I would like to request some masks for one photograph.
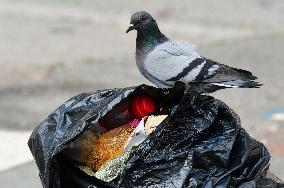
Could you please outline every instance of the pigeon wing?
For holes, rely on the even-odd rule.
[[[196,75],[200,72],[195,68],[203,66],[203,62],[197,61],[193,61],[199,58],[201,58],[197,52],[195,46],[185,42],[177,41],[168,41],[158,46],[151,52],[147,56],[144,62],[144,67],[147,72],[157,79],[164,83],[168,85],[174,85],[175,81],[184,81],[188,82],[194,80]],[[171,79],[176,77],[178,79]],[[187,73],[191,72],[191,74]]]
[[[205,58],[200,56],[196,51],[196,47],[187,42],[177,41],[169,41],[158,46],[150,53],[148,55],[144,62],[144,67],[147,72],[155,78],[164,84],[168,86],[173,86],[175,82],[180,81],[187,84],[194,83],[198,84],[201,88],[202,85],[206,86],[206,90],[211,91],[215,91],[219,89],[230,87],[244,87],[248,88],[253,87],[258,87],[262,85],[254,81],[258,77],[253,76],[251,72],[244,70],[230,67]]]

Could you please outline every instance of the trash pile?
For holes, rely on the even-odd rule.
[[[278,179],[268,177],[268,172],[270,156],[266,147],[261,143],[251,137],[241,126],[239,116],[223,102],[208,95],[200,94],[193,89],[176,84],[172,89],[162,89],[144,85],[118,89],[100,90],[93,93],[84,93],[74,97],[64,103],[50,115],[33,131],[28,144],[38,166],[43,187],[158,187],[280,187],[284,185]]]

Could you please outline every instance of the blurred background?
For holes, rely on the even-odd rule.
[[[27,141],[32,130],[57,107],[69,98],[82,92],[94,91],[98,89],[133,86],[143,83],[150,84],[137,70],[134,58],[136,32],[125,33],[129,23],[131,14],[140,10],[149,11],[157,20],[162,31],[170,38],[187,40],[199,46],[200,55],[228,65],[249,70],[259,77],[264,86],[259,89],[232,89],[216,92],[213,96],[224,101],[240,115],[243,127],[254,137],[267,145],[272,156],[270,170],[280,178],[284,179],[284,69],[284,0],[218,0],[214,1],[202,0],[197,1],[189,0],[177,1],[165,0],[161,1],[91,0],[0,0],[0,136],[1,140],[0,145],[1,152],[0,159],[0,187],[41,187],[37,168],[27,146]]]

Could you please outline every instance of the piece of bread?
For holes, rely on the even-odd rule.
[[[96,171],[103,165],[107,162],[124,153],[124,145],[127,141],[130,135],[133,131],[136,128],[128,124],[127,124],[125,125],[124,125],[109,131],[101,136],[89,147],[85,147],[80,156],[81,160],[80,161],[88,166],[94,171]]]
[[[150,116],[146,119],[144,130],[145,128],[145,133],[148,135],[153,132],[156,128],[167,116],[168,115],[163,115],[153,116],[154,115]]]

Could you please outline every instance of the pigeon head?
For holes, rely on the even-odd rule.
[[[169,40],[166,36],[161,33],[155,20],[150,14],[144,11],[140,11],[133,14],[130,22],[131,26],[127,29],[126,33],[127,33],[132,30],[137,30],[136,47],[136,54],[146,54],[153,50],[154,48],[160,44]]]
[[[145,11],[139,11],[141,12],[137,12],[132,15],[130,23],[132,25],[127,29],[126,33],[127,33],[132,30],[136,30],[140,33],[150,33],[154,31],[159,31],[158,26],[156,22],[150,14]]]

